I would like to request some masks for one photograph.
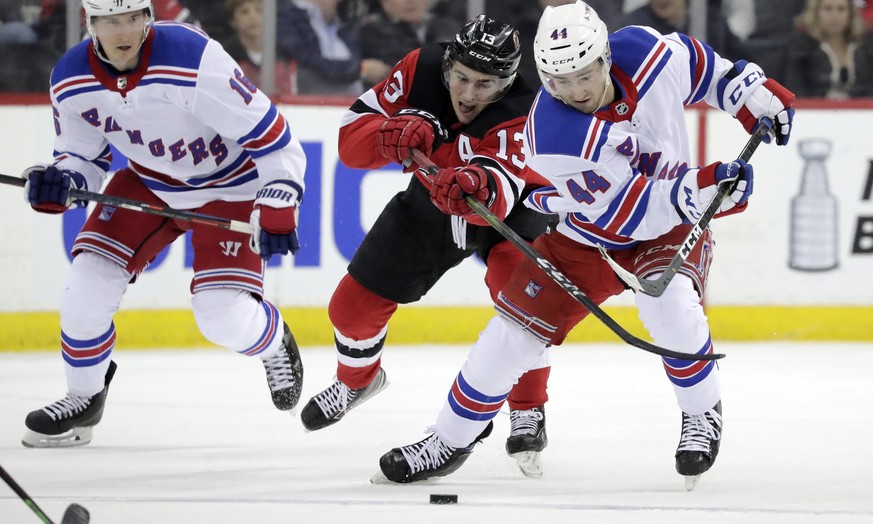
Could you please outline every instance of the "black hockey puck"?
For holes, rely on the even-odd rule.
[[[431,494],[429,500],[431,504],[456,504],[458,501],[458,495],[454,494]]]

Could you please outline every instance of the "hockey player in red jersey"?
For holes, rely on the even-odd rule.
[[[684,108],[701,100],[736,117],[751,134],[762,117],[772,120],[777,144],[786,145],[792,128],[794,95],[747,61],[730,62],[718,56],[708,45],[681,33],[662,35],[650,28],[631,25],[608,36],[606,26],[585,1],[545,9],[536,34],[534,52],[542,84],[528,118],[525,133],[528,167],[549,180],[549,186],[532,191],[523,204],[560,217],[553,232],[536,238],[532,246],[597,304],[627,289],[601,256],[598,247],[608,250],[624,269],[646,278],[658,278],[722,183],[737,183],[722,203],[716,217],[744,211],[753,188],[753,168],[742,160],[697,167],[692,164]],[[497,314],[481,333],[436,420],[434,434],[419,442],[390,450],[380,460],[381,471],[393,482],[413,482],[451,473],[462,464],[510,387],[549,346],[558,344],[589,312],[527,257],[515,269],[496,299]],[[681,410],[681,433],[674,464],[689,490],[716,460],[722,433],[720,372],[714,361],[692,361],[663,358],[663,365]],[[662,296],[635,295],[639,316],[657,345],[690,353],[709,354],[714,347],[701,303],[714,246],[707,229]],[[474,409],[478,418],[458,409],[459,398],[483,398]],[[464,195],[447,193],[441,205],[449,208]]]
[[[311,399],[301,412],[301,420],[308,430],[317,430],[337,422],[351,409],[381,391],[389,383],[380,363],[389,320],[399,304],[417,302],[447,271],[475,253],[487,263],[486,284],[494,297],[522,256],[489,227],[461,201],[453,201],[451,208],[441,206],[438,195],[459,186],[479,199],[529,241],[547,229],[550,217],[533,213],[517,203],[528,188],[544,184],[526,170],[521,134],[535,93],[516,72],[521,54],[516,30],[483,15],[466,24],[451,43],[427,45],[410,53],[395,66],[388,78],[361,96],[344,116],[339,134],[339,157],[348,166],[372,170],[390,163],[403,163],[409,156],[409,148],[419,148],[441,168],[430,188],[412,176],[408,187],[389,202],[360,246],[330,301],[329,312],[335,331],[338,365],[335,383]],[[517,458],[525,474],[539,475],[538,453],[546,446],[544,408],[549,365],[545,354],[508,394],[513,429],[506,443],[507,452]]]
[[[164,248],[190,229],[193,250],[192,311],[201,333],[213,343],[258,359],[264,366],[272,401],[282,411],[293,411],[300,397],[304,371],[297,346],[278,309],[264,297],[264,260],[297,251],[296,215],[304,190],[305,155],[284,117],[263,93],[242,74],[238,64],[217,43],[192,25],[155,21],[151,0],[82,0],[91,39],[72,47],[55,66],[50,80],[55,136],[53,163],[30,167],[22,176],[27,179],[25,191],[33,210],[44,213],[63,213],[74,203],[69,189],[100,191],[110,166],[110,143],[125,156],[129,164],[115,172],[102,192],[151,204],[198,211],[253,224],[254,235],[150,215],[107,205],[96,205],[72,247],[74,257],[60,300],[61,349],[67,380],[67,396],[27,415],[24,445],[33,447],[62,447],[88,444],[102,413],[116,365],[111,359],[117,337],[113,319],[128,288]]]

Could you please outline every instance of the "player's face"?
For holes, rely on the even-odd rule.
[[[474,120],[488,104],[495,99],[505,86],[506,82],[497,76],[482,73],[469,68],[455,61],[448,75],[448,84],[452,105],[459,121],[464,124],[468,124]]]
[[[612,83],[606,85],[606,70],[598,60],[578,72],[561,75],[549,75],[550,80],[555,92],[564,103],[583,113],[590,114],[596,112],[601,106],[604,100],[611,100],[608,93],[604,93]]]
[[[132,69],[137,65],[140,49],[144,38],[145,28],[148,18],[144,11],[97,17],[93,21],[93,27],[105,55],[115,68],[121,71]]]

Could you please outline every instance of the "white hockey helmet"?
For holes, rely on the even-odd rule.
[[[139,11],[146,10],[148,19],[144,30],[143,39],[144,40],[154,21],[154,10],[151,0],[82,0],[82,5],[85,12],[86,27],[100,55],[96,31],[93,26],[93,18],[103,16],[107,16]]]
[[[561,75],[580,71],[590,64],[600,59],[607,72],[611,65],[611,56],[606,25],[599,17],[594,9],[581,0],[571,4],[546,7],[540,19],[534,42],[534,54],[538,72],[542,82],[548,91],[555,96],[550,75]]]

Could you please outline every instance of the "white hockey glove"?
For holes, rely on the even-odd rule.
[[[753,135],[762,117],[770,118],[773,122],[771,133],[775,134],[776,144],[782,146],[787,144],[789,140],[795,111],[792,106],[796,95],[774,80],[769,78],[754,89],[736,115],[748,133]],[[766,134],[762,141],[770,144],[770,134]]]
[[[753,179],[754,175],[752,166],[741,159],[726,163],[714,163],[696,170],[689,170],[677,181],[672,194],[672,200],[686,223],[696,222],[701,216],[717,193],[720,186],[724,184],[736,182],[736,187],[722,202],[715,216],[716,218],[741,212],[747,207],[749,198],[753,191]]]

